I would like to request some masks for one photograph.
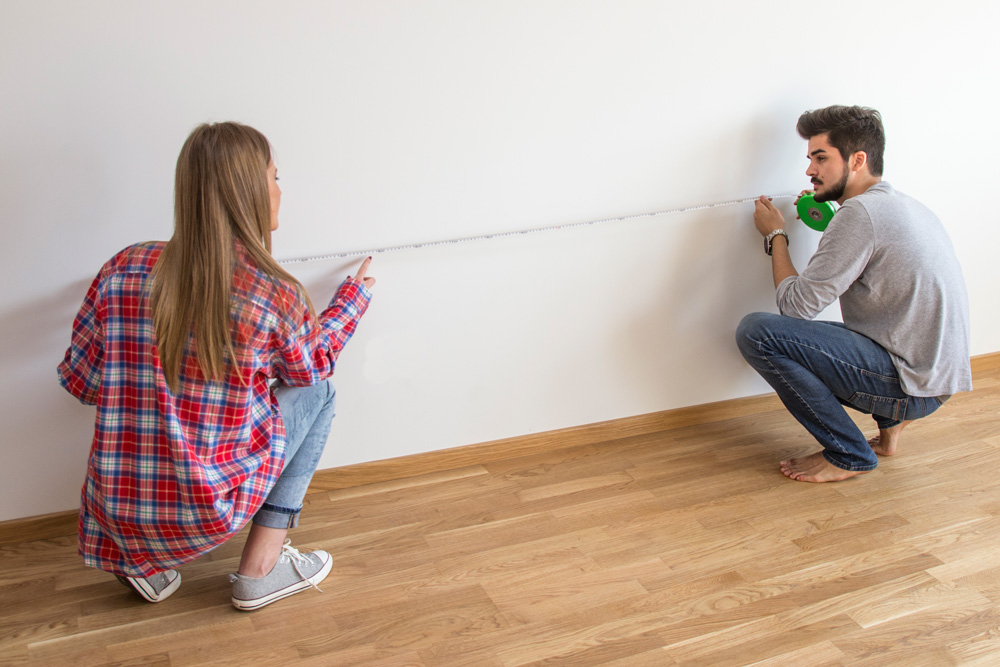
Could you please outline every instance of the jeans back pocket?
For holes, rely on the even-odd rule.
[[[856,391],[847,402],[853,407],[864,413],[876,415],[896,421],[904,421],[909,398],[890,398]]]

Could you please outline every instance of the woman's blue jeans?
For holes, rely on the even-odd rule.
[[[842,323],[805,320],[769,313],[750,313],[740,322],[736,334],[737,344],[745,359],[772,387],[791,414],[809,431],[824,448],[823,455],[832,465],[845,470],[864,471],[874,469],[878,462],[876,455],[843,406],[849,406],[863,413],[872,414],[880,429],[890,428],[904,421],[921,418],[935,411],[948,397],[913,397],[903,391],[897,372],[887,351],[867,337],[847,329]]]
[[[335,390],[329,379],[316,385],[304,387],[292,387],[279,383],[274,390],[285,427],[287,442],[284,466],[280,475],[265,501],[253,518],[254,524],[275,528],[296,528],[304,497],[326,444],[335,411]]]

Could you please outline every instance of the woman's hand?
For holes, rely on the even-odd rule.
[[[367,271],[372,260],[372,257],[367,257],[361,265],[357,273],[354,277],[354,279],[363,284],[366,288],[370,289],[376,284],[376,278],[367,276]]]

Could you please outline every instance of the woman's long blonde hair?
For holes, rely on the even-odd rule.
[[[175,228],[173,236],[166,244],[152,274],[151,308],[161,366],[171,390],[177,391],[187,340],[193,331],[197,362],[205,378],[218,381],[226,377],[228,367],[237,358],[231,333],[232,283],[237,261],[236,243],[244,249],[254,266],[275,281],[283,281],[297,287],[312,312],[313,307],[302,285],[271,257],[271,216],[267,172],[271,159],[270,144],[261,132],[239,123],[225,122],[198,126],[184,143],[177,161],[175,181]]]

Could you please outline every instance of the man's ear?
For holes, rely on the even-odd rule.
[[[850,170],[857,172],[867,168],[867,155],[865,151],[857,151],[851,155],[850,162]]]

